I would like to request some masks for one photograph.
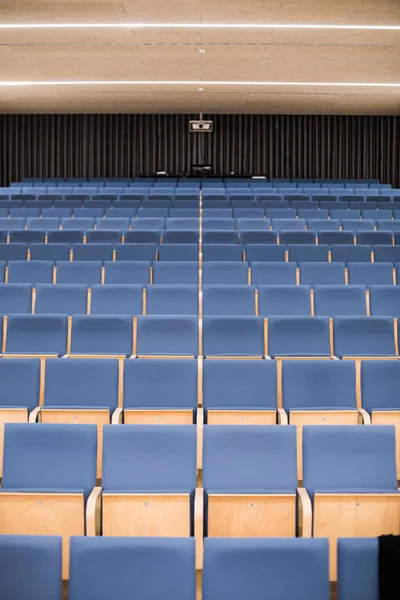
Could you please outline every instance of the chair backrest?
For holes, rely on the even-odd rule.
[[[393,267],[392,263],[356,263],[348,262],[348,276],[349,284],[376,285],[393,285]]]
[[[24,407],[30,412],[39,405],[40,379],[40,360],[32,358],[19,358],[13,359],[9,359],[0,361],[0,379],[1,383],[0,390],[0,407]]]
[[[198,244],[161,244],[158,249],[158,261],[188,261],[195,262],[199,260],[199,248]],[[204,248],[203,250],[203,260],[204,258]],[[118,259],[118,250],[117,252],[117,261]],[[124,246],[129,248],[129,245]],[[151,260],[155,260],[155,258]]]
[[[34,243],[30,247],[31,251],[30,254],[30,261],[37,260],[52,261],[54,265],[55,261],[69,261],[70,257],[70,244]]]
[[[370,286],[370,314],[374,316],[383,316],[398,317],[400,314],[400,286],[386,285],[380,286]]]
[[[118,404],[119,378],[119,365],[117,359],[89,359],[69,360],[50,359],[46,360],[44,407],[68,407],[107,408],[114,411]]]
[[[378,538],[339,538],[337,548],[337,565],[338,571],[337,594],[338,600],[378,600],[379,596],[379,542]]]
[[[253,316],[203,316],[203,355],[208,356],[264,356],[264,321],[263,317]]]
[[[273,316],[268,319],[268,353],[271,357],[276,356],[318,356],[326,357],[330,356],[330,343],[329,320],[327,317],[321,317]]]
[[[274,315],[311,315],[311,305],[310,286],[304,285],[273,285],[269,286],[258,286],[258,314],[267,317]]]
[[[101,261],[101,262],[113,260],[113,244],[103,243],[88,243],[84,244],[73,244],[73,260],[76,261]]]
[[[289,262],[320,262],[327,263],[328,261],[329,245],[317,245],[313,244],[309,245],[303,245],[289,245],[288,249],[289,251]]]
[[[260,493],[271,491],[294,492],[297,486],[296,441],[296,427],[290,425],[283,427],[272,425],[211,425],[204,428],[203,439],[203,485],[207,493],[239,493],[243,492]]]
[[[56,280],[57,284],[63,283],[66,284],[89,284],[101,283],[102,263],[101,261],[82,261],[76,262],[58,261],[56,264]]]
[[[349,245],[354,244],[354,233],[351,231],[330,231],[320,230],[318,233],[318,243],[331,245],[333,244],[337,245],[342,244]]]
[[[197,315],[199,311],[199,289],[197,285],[156,285],[148,286],[146,292],[146,314],[173,315]]]
[[[27,257],[28,243],[16,243],[10,244],[4,243],[0,243],[0,281],[4,281],[4,271],[5,265],[3,261],[26,261]],[[1,231],[0,236],[1,238]]]
[[[199,266],[198,262],[182,261],[165,261],[161,262],[157,262],[153,264],[153,284],[191,284],[198,285],[199,281]]]
[[[340,262],[331,263],[309,262],[299,263],[300,277],[300,283],[313,286],[322,284],[329,285],[345,285],[345,263],[338,263]]]
[[[388,425],[375,425],[371,427],[364,427],[356,425],[303,426],[303,485],[312,495],[319,490],[327,492],[332,491],[348,492],[355,491],[360,492],[386,490],[397,491],[397,484],[395,444],[395,427]]]
[[[60,356],[65,354],[67,350],[67,340],[68,320],[67,315],[14,315],[12,314],[8,316],[7,328],[6,347],[6,353],[23,354],[56,354]]]
[[[103,430],[103,484],[104,490],[160,492],[192,492],[196,486],[197,470],[196,425],[125,425],[104,425]]]
[[[236,244],[207,244],[202,246],[203,258],[203,262],[212,261],[221,261],[225,262],[228,261],[238,262],[242,261],[242,256],[243,250],[241,246]],[[165,246],[166,249],[169,246]]]
[[[236,284],[248,285],[248,266],[247,262],[240,262],[226,261],[222,262],[216,261],[212,261],[203,264],[202,272],[203,274],[203,284]]]
[[[147,315],[137,317],[137,355],[141,356],[197,356],[199,344],[199,325],[197,316],[159,315]]]
[[[116,254],[116,261],[156,261],[157,244],[144,244],[118,244],[115,246]]]
[[[344,245],[331,245],[331,262],[343,262],[347,264],[349,262],[370,262],[371,258],[372,246],[368,245]]]
[[[27,314],[31,313],[32,305],[32,284],[14,284],[10,283],[6,284],[0,283],[0,315],[6,315],[10,313],[17,314]]]
[[[378,245],[374,247],[374,262],[385,262],[400,263],[400,246]]]
[[[10,261],[8,264],[8,283],[29,283],[34,286],[40,283],[53,283],[53,262],[49,261]]]
[[[207,360],[203,364],[203,404],[205,409],[255,409],[264,410],[268,409],[277,410],[277,369],[275,361],[259,360],[225,360],[221,361]]]
[[[393,409],[400,410],[400,398],[399,394],[400,384],[400,361],[367,360],[361,362],[361,399],[362,407],[368,411],[377,410]]]
[[[269,263],[261,262],[252,262],[251,267],[251,283],[258,286],[261,285],[296,285],[296,263],[267,262]]]
[[[285,262],[286,258],[286,249],[284,245],[254,244],[249,244],[245,246],[246,255],[246,259],[252,267],[253,262]],[[203,248],[203,261],[204,259],[204,246]]]
[[[334,318],[334,352],[336,357],[349,356],[392,356],[396,354],[394,334],[394,322],[392,318],[375,316],[376,317],[348,317],[344,316]]]
[[[35,305],[34,310],[35,314],[66,314],[70,315],[77,314],[86,314],[87,310],[88,284],[38,284],[36,288]]]
[[[105,273],[104,284],[134,284],[145,285],[150,283],[150,275],[151,261],[132,261],[108,262],[105,262]]]
[[[195,547],[194,538],[126,537],[72,537],[71,543],[69,594],[70,600],[106,600],[125,597],[142,598],[148,600],[157,600],[162,596],[176,600],[195,600],[196,592]]]
[[[328,539],[307,539],[303,538],[281,539],[205,538],[204,543],[204,561],[202,591],[204,600],[219,600],[223,597],[232,600],[241,600],[245,598],[255,600],[270,598],[277,600],[308,600],[312,598],[320,600],[329,600],[329,554]]]
[[[106,285],[91,285],[91,294],[90,315],[126,315],[135,316],[142,313],[143,309],[143,289],[142,285],[115,285],[110,284]]]
[[[255,315],[255,286],[235,285],[203,285],[203,315]]]
[[[78,315],[73,318],[72,323],[71,350],[72,354],[87,354],[96,355],[100,354],[111,355],[113,354],[129,356],[132,354],[133,342],[133,319],[129,316],[111,314],[113,315]]]
[[[366,295],[366,286],[360,285],[353,285],[349,286],[343,285],[317,285],[314,289],[314,305],[315,315],[332,317],[341,316],[366,316],[367,312]]]
[[[95,218],[62,218],[62,230],[89,230],[94,228],[95,222]]]
[[[50,491],[64,490],[79,491],[83,490],[87,497],[96,483],[97,425],[33,423],[6,423],[4,433],[4,449],[2,486],[4,490],[9,489],[24,491],[24,489]]]

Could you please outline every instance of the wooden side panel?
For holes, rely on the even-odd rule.
[[[97,478],[101,478],[102,474],[102,451],[103,425],[110,424],[110,411],[107,409],[76,409],[78,410],[70,409],[66,410],[60,409],[47,409],[40,412],[42,423],[57,423],[68,424],[72,423],[77,424],[97,424],[98,432],[97,465]]]
[[[145,410],[137,409],[139,410],[124,409],[124,423],[127,424],[193,424],[193,412],[190,410]]]
[[[270,495],[260,494],[254,495],[240,494],[236,495],[222,494],[209,494],[208,499],[208,537],[295,537],[296,519],[296,494],[278,495]]]
[[[396,455],[397,475],[397,479],[400,480],[400,411],[372,411],[371,418],[371,424],[388,425],[394,425],[396,430]]]
[[[375,537],[385,534],[400,534],[400,494],[315,494],[314,501],[314,537],[321,537],[328,538],[330,542],[330,581],[336,581],[337,577],[336,546],[338,537]]]
[[[276,424],[276,420],[277,418],[275,410],[209,410],[207,414],[207,421],[209,425],[241,425],[239,424],[248,425],[269,425]]]
[[[185,537],[190,536],[190,494],[104,494],[102,499],[103,531],[103,536],[149,536],[172,537]]]
[[[3,457],[4,435],[4,426],[6,423],[17,422],[28,422],[28,413],[27,409],[21,408],[14,409],[10,408],[11,409],[1,409],[0,412],[0,477],[2,477],[3,467]]]
[[[63,568],[62,566],[63,579],[68,579],[69,571],[69,537],[74,536],[80,536],[85,534],[84,521],[84,498],[82,494],[20,493],[12,493],[2,492],[0,496],[0,534],[52,535],[62,535]]]

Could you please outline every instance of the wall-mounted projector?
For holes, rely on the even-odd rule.
[[[198,132],[211,133],[213,130],[213,121],[205,120],[192,120],[190,121],[189,122],[189,131],[192,132]]]

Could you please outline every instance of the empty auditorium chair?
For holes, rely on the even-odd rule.
[[[196,228],[192,230],[164,230],[162,236],[163,244],[185,244],[198,245],[199,241],[199,232]]]
[[[347,265],[348,262],[370,262],[371,260],[372,246],[368,245],[341,245],[331,245],[331,262],[343,262]]]
[[[289,219],[291,220],[296,219],[297,211],[284,206],[277,208],[270,207],[269,209],[270,204],[265,205],[266,211],[266,216],[271,219],[275,221],[277,219],[279,224],[281,219],[283,219],[286,221]],[[305,221],[303,218],[303,222],[305,226]]]
[[[330,543],[330,580],[336,581],[336,542],[338,538],[352,536],[362,537],[375,536],[400,532],[400,495],[397,488],[394,426],[383,426],[361,427],[357,425],[332,425],[328,427],[315,425],[303,427],[303,486],[313,501],[312,521],[308,519],[306,530],[310,536],[312,527],[314,537],[328,538]]]
[[[73,211],[73,216],[76,218],[93,218],[97,219],[103,216],[104,210],[103,208],[97,208],[91,206],[91,201],[85,202],[83,208],[75,208]],[[112,210],[111,208],[106,210]]]
[[[102,262],[98,261],[88,261],[66,262],[60,261],[56,263],[56,280],[57,284],[62,283],[88,284],[101,283],[102,275]]]
[[[0,243],[0,265],[4,260],[5,262],[12,261],[25,261],[27,258],[28,244],[24,243],[6,244],[8,243]],[[4,281],[4,270],[0,277],[0,281]]]
[[[291,244],[289,245],[298,244],[304,244],[308,245],[310,244],[314,244],[316,240],[316,232],[312,231],[279,231],[280,244]]]
[[[330,317],[343,316],[367,316],[366,291],[366,286],[360,285],[353,285],[349,286],[341,285],[317,285],[314,289],[314,314],[318,316],[326,316]]]
[[[70,354],[77,356],[91,356],[95,357],[103,355],[111,357],[126,357],[132,355],[133,339],[133,320],[131,316],[109,314],[111,315],[75,315],[72,320],[71,349]]]
[[[39,283],[53,283],[53,262],[49,261],[10,261],[8,264],[8,283],[30,283],[34,286]]]
[[[194,230],[198,231],[200,222],[199,217],[195,218],[170,218],[166,220],[166,229],[171,230],[177,230],[181,231]]]
[[[231,284],[240,285],[238,284],[247,285],[248,283],[248,264],[244,262],[222,261],[210,261],[212,262],[203,263],[202,272],[202,278],[203,284]]]
[[[25,226],[25,218],[21,218],[16,217],[12,218],[0,218],[0,230],[4,230],[8,231],[19,230],[23,229]]]
[[[350,231],[322,231],[321,229],[318,233],[318,244],[337,245],[343,244],[348,245],[354,244],[354,233]]]
[[[231,244],[207,244],[202,247],[203,259],[204,262],[211,261],[231,261],[235,262],[242,261],[243,257],[243,251],[241,245]]]
[[[302,358],[306,357],[320,359],[327,359],[331,357],[329,323],[329,319],[325,317],[293,316],[273,316],[268,319],[268,355],[274,358]]]
[[[275,218],[271,219],[272,228],[281,231],[300,231],[305,230],[306,224],[306,219],[293,219],[281,218],[283,219]]]
[[[67,330],[68,328],[66,315],[18,315],[10,314],[7,318],[7,333],[3,342],[5,349],[4,355],[10,355],[29,356],[33,355],[44,356],[61,356],[66,353],[67,341]]]
[[[134,208],[120,208],[115,205],[114,206],[114,207],[105,210],[105,215],[106,217],[119,218],[124,217],[122,218],[127,218],[131,219],[135,217],[136,215],[136,209]],[[87,209],[90,210],[97,210],[95,209]]]
[[[151,261],[120,261],[118,262],[106,262],[104,270],[104,284],[134,284],[145,285],[150,283],[150,275]]]
[[[270,219],[250,218],[246,219],[242,218],[237,218],[237,224],[239,231],[270,231]]]
[[[276,245],[277,243],[278,231],[240,231],[240,240],[242,244],[249,245]],[[203,238],[204,240],[204,233]]]
[[[356,263],[348,262],[348,284],[377,285],[393,285],[394,282],[393,267],[392,263]]]
[[[360,358],[364,357],[367,358],[382,357],[387,358],[398,358],[396,353],[394,333],[394,325],[393,318],[380,316],[366,317],[348,317],[344,316],[335,318],[333,327],[334,349],[335,356],[339,358],[351,358],[355,357]]]
[[[199,290],[198,285],[170,285],[165,284],[159,285],[148,286],[146,292],[146,314],[171,315],[198,315],[199,311]]]
[[[370,286],[369,300],[370,306],[370,314],[373,316],[388,316],[396,318],[400,316],[400,286],[384,285],[378,285],[376,286]],[[0,311],[1,313],[1,306]]]
[[[46,230],[32,230],[23,229],[21,230],[14,230],[9,232],[9,239],[10,243],[29,243],[27,244],[36,243],[44,243],[46,238]]]
[[[87,313],[87,308],[88,284],[60,284],[56,285],[50,284],[39,284],[36,288],[34,311],[35,314],[66,314],[70,315]]]
[[[262,208],[254,207],[256,208],[250,207],[248,208],[236,208],[233,210],[233,214],[235,218],[240,219],[246,219],[263,218],[264,216],[264,211]],[[225,209],[220,209],[223,210]]]
[[[113,596],[120,598],[127,594],[132,597],[141,597],[147,600],[156,600],[162,595],[179,600],[195,600],[196,588],[195,555],[195,544],[193,539],[135,537],[74,537],[71,541],[71,563],[69,589],[70,600],[105,600]]]
[[[377,210],[365,209],[367,210],[362,210],[362,218],[365,219],[372,219],[375,221],[380,220],[378,219],[391,220],[392,218],[392,211],[390,210]],[[384,227],[380,228],[383,229],[387,229]]]
[[[296,429],[292,426],[278,427],[274,425],[210,425],[204,428],[203,437],[203,483],[207,515],[206,532],[209,538],[238,537],[294,537],[296,532],[296,499],[297,477],[296,450]]]
[[[375,222],[373,220],[369,220],[363,219],[364,220],[356,219],[341,219],[342,227],[344,231],[348,230],[356,232],[363,231],[374,231],[375,226]]]
[[[379,245],[374,247],[374,262],[391,262],[394,264],[400,262],[400,246]]]
[[[157,254],[157,244],[118,244],[115,246],[116,254],[116,261],[155,261]]]
[[[103,263],[106,261],[113,261],[113,249],[114,249],[112,244],[74,244],[72,248],[73,250],[73,261],[99,261]]]
[[[199,266],[198,262],[182,261],[165,261],[161,262],[157,262],[153,264],[153,284],[189,284],[198,285],[199,281]]]
[[[143,307],[143,289],[142,285],[114,285],[110,284],[106,285],[97,285],[91,285],[91,291],[90,314],[95,315],[126,315],[135,316],[142,313]]]
[[[307,262],[303,263],[299,263],[300,283],[312,286],[324,284],[327,285],[345,285],[345,263],[334,262],[336,263]]]
[[[52,231],[49,231],[47,237],[47,243],[66,243],[70,244],[75,243],[83,243],[84,232],[77,230],[56,230]]]
[[[27,229],[42,230],[56,230],[60,228],[61,219],[56,217],[50,218],[31,218],[33,217],[27,219]]]
[[[203,231],[202,239],[204,244],[235,244],[239,243],[239,234],[237,231],[221,230],[209,230],[207,231]]]
[[[109,217],[105,219],[99,218],[96,221],[96,230],[125,230],[129,229],[129,224],[130,226],[131,219],[127,218],[113,218]]]
[[[399,219],[391,220],[393,219],[387,220],[383,220],[379,219],[378,221],[377,219],[377,230],[388,231],[396,232],[400,231],[400,221]]]
[[[102,531],[103,536],[131,536],[190,537],[193,526],[191,516],[197,476],[196,425],[127,425],[106,425],[103,429],[103,460]]]
[[[277,369],[275,361],[226,360],[222,361],[206,360],[203,364],[203,406],[206,413],[206,422],[211,425],[220,424],[277,424]]]
[[[258,314],[267,318],[274,315],[282,316],[283,315],[311,315],[311,309],[310,286],[306,285],[269,285],[258,287]]]
[[[158,261],[190,261],[194,262],[199,260],[199,244],[161,244],[158,249]]]
[[[220,600],[222,594],[231,600],[271,598],[278,600],[308,600],[312,598],[323,600],[329,600],[329,549],[327,540],[305,539],[239,539],[235,538],[215,539],[210,538],[204,540],[204,563],[202,589],[203,600]],[[376,600],[375,597],[365,597],[365,600]],[[362,596],[352,598],[352,600],[361,600]],[[351,600],[347,597],[339,600]]]
[[[154,360],[141,359],[131,360],[127,359],[124,366],[123,407],[123,419],[125,424],[191,424],[198,404],[198,368],[197,361],[193,360],[166,359]]]
[[[63,218],[61,222],[62,222],[62,230],[89,230],[94,228],[95,222],[95,218]]]
[[[58,261],[69,261],[70,255],[70,244],[52,244],[36,243],[31,245],[30,250],[30,260],[33,261],[33,260],[52,261],[54,265],[54,263]]]
[[[317,245],[313,244],[311,245],[289,245],[288,249],[289,253],[289,262],[328,262],[329,245]]]
[[[393,241],[393,233],[389,231],[362,231],[357,233],[357,245],[361,244],[377,245],[392,245]]]
[[[216,284],[214,285],[203,285],[203,300],[202,309],[203,315],[255,315],[255,286],[249,286],[222,284],[221,285]]]
[[[337,594],[338,600],[379,600],[379,542],[377,538],[364,538],[339,538],[337,544]]]
[[[308,222],[308,220],[323,220],[325,225],[325,220],[327,220],[329,216],[329,210],[326,208],[315,208],[307,207],[305,208],[299,208],[297,212],[300,218],[306,218]],[[308,227],[315,229],[322,228],[318,226],[319,227]]]
[[[133,219],[132,222],[132,230],[136,230],[162,231],[165,226],[165,219],[161,218],[149,218],[141,217],[143,218]]]
[[[95,519],[90,514],[89,507],[91,503],[90,495],[96,484],[96,465],[97,433],[95,425],[81,425],[8,423],[5,427],[2,490],[0,497],[0,533],[13,534],[26,534],[57,535],[62,536],[62,571],[63,579],[68,579],[69,547],[69,536],[74,535],[82,535],[94,528],[91,523]]]
[[[159,315],[147,315],[137,317],[137,343],[136,354],[140,357],[153,357],[157,358],[168,357],[195,357],[198,355],[199,343],[199,321],[197,316]]]
[[[167,218],[168,216],[168,212],[169,212],[168,208],[147,208],[146,207],[138,209],[137,216],[140,218]],[[114,216],[116,217],[118,215],[114,215],[110,214],[107,216]],[[124,216],[126,215],[122,215],[120,216]]]
[[[123,230],[106,229],[102,230],[90,230],[86,231],[86,244],[118,244],[122,242]]]
[[[296,285],[296,263],[287,263],[283,264],[280,262],[252,262],[251,267],[251,283],[254,285]]]
[[[278,262],[280,261],[285,262],[286,258],[286,249],[284,245],[276,245],[260,244],[249,244],[245,246],[246,257],[245,257],[247,262],[251,264],[254,262]],[[204,256],[204,246],[203,248],[203,258]]]
[[[23,284],[15,283],[17,284],[7,283],[9,284],[0,283],[0,315],[17,314],[30,314],[32,310],[32,284]]]
[[[247,357],[262,358],[264,355],[264,321],[263,317],[251,316],[227,316],[203,316],[203,352],[204,356],[213,357]]]
[[[183,208],[185,207],[180,208],[176,207],[176,202],[173,208],[169,209],[169,213],[170,217],[179,218],[197,218],[199,215],[199,208]],[[229,213],[229,216],[231,216],[231,210],[227,209]],[[180,207],[180,201],[178,201],[179,205]],[[219,209],[224,211],[226,209]]]
[[[23,218],[32,217],[40,217],[40,208],[36,208],[10,208],[10,217],[25,217]],[[8,217],[8,209],[2,209],[1,217]],[[53,211],[53,209],[42,209],[45,211]],[[2,214],[4,210],[7,214]],[[47,216],[52,216],[51,214]]]
[[[340,219],[329,219],[307,219],[307,226],[309,230],[320,231],[339,231],[340,227]]]

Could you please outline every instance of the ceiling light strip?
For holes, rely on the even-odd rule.
[[[138,22],[128,23],[111,23],[22,23],[8,24],[0,23],[0,29],[99,29],[103,28],[113,29],[117,28],[124,29],[225,29],[288,29],[311,30],[345,30],[386,31],[400,31],[400,25],[362,25],[352,24],[348,25],[328,24],[306,24],[274,23],[142,23]]]
[[[276,86],[317,87],[367,87],[390,88],[400,87],[400,82],[396,83],[360,82],[302,82],[280,81],[184,81],[131,80],[114,81],[112,80],[103,81],[99,80],[82,80],[80,81],[0,81],[0,87],[37,86],[101,86],[142,86],[146,85],[159,86],[259,86]]]

